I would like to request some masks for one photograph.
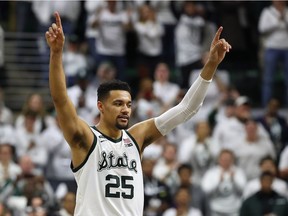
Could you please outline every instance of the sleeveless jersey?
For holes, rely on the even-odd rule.
[[[78,167],[72,169],[78,186],[76,199],[75,216],[142,216],[143,214],[144,197],[143,186],[143,179],[140,154],[139,148],[136,142],[130,134],[126,131],[122,129],[122,136],[120,139],[114,140],[106,136],[96,129],[96,127],[90,127],[95,135],[93,144],[84,162]]]

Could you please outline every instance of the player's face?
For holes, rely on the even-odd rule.
[[[129,120],[131,113],[131,96],[129,92],[121,90],[112,90],[114,91],[110,91],[110,95],[107,99],[103,104],[102,113],[104,115],[105,121],[106,121],[115,126],[116,128],[121,129],[126,129],[128,128]]]

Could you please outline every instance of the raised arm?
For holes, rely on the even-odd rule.
[[[69,144],[71,148],[72,152],[72,157],[73,165],[76,166],[80,164],[85,158],[90,146],[93,141],[93,135],[88,125],[79,118],[74,107],[67,94],[66,87],[66,83],[65,76],[62,63],[62,58],[63,50],[65,39],[61,22],[60,16],[57,11],[55,14],[56,22],[51,25],[46,33],[46,39],[47,43],[50,48],[49,82],[50,91],[57,114],[60,126],[63,132],[65,138]]]
[[[198,78],[189,89],[188,91],[180,103],[176,106],[170,109],[158,117],[137,124],[131,127],[129,131],[139,144],[141,149],[143,150],[145,146],[146,146],[160,137],[165,135],[177,126],[182,123],[188,120],[194,115],[195,115],[201,106],[205,97],[207,90],[217,68],[224,58],[226,53],[231,49],[230,44],[223,39],[220,39],[220,36],[223,29],[221,26],[216,33],[214,38],[211,44],[208,61],[204,66],[199,77]]]

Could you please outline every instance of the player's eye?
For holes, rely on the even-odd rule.
[[[115,102],[114,104],[117,106],[121,106],[121,102]]]

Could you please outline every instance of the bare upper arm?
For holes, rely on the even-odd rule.
[[[68,143],[71,149],[72,155],[72,161],[74,166],[80,165],[85,159],[93,142],[94,137],[93,133],[87,123],[78,117],[76,110],[69,98],[64,104],[58,105],[54,103],[57,112],[57,116],[59,123],[61,129],[63,133],[65,139]]]
[[[162,136],[162,135],[157,128],[154,121],[154,118],[152,118],[145,121],[141,122],[140,122],[134,125],[130,128],[129,128],[128,132],[131,134],[138,144],[142,152],[146,146],[147,146]]]

